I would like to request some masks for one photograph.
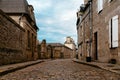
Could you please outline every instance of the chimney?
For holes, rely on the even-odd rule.
[[[84,4],[87,4],[88,2],[88,0],[84,0]]]

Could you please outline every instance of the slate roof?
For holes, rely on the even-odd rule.
[[[0,9],[4,11],[6,13],[28,13],[27,7],[28,9],[28,4],[26,0],[0,0]]]
[[[27,0],[0,0],[0,9],[6,13],[10,14],[8,13],[12,14],[10,13],[16,13],[14,14],[19,13],[17,14],[22,13],[27,14],[31,20],[30,14],[28,10],[28,6],[32,6],[28,4]],[[38,30],[38,28],[35,23],[35,29]]]

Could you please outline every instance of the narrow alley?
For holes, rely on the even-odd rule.
[[[16,72],[9,73],[5,75],[0,77],[0,80],[120,80],[120,75],[118,75],[114,73],[112,73],[108,71],[103,70],[93,67],[77,63],[74,62],[70,59],[58,59],[54,60],[46,60],[45,62],[41,63],[31,66],[28,67],[20,70],[14,71]]]

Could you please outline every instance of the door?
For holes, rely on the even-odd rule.
[[[94,33],[94,60],[98,60],[98,33],[96,33],[98,32]]]

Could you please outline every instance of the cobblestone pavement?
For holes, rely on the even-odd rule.
[[[120,75],[114,74],[116,73],[110,73],[112,72],[102,70],[97,68],[85,65],[73,62],[72,60],[68,59],[58,59],[56,60],[51,60],[38,64],[22,69],[8,74],[0,77],[0,80],[120,80]]]

